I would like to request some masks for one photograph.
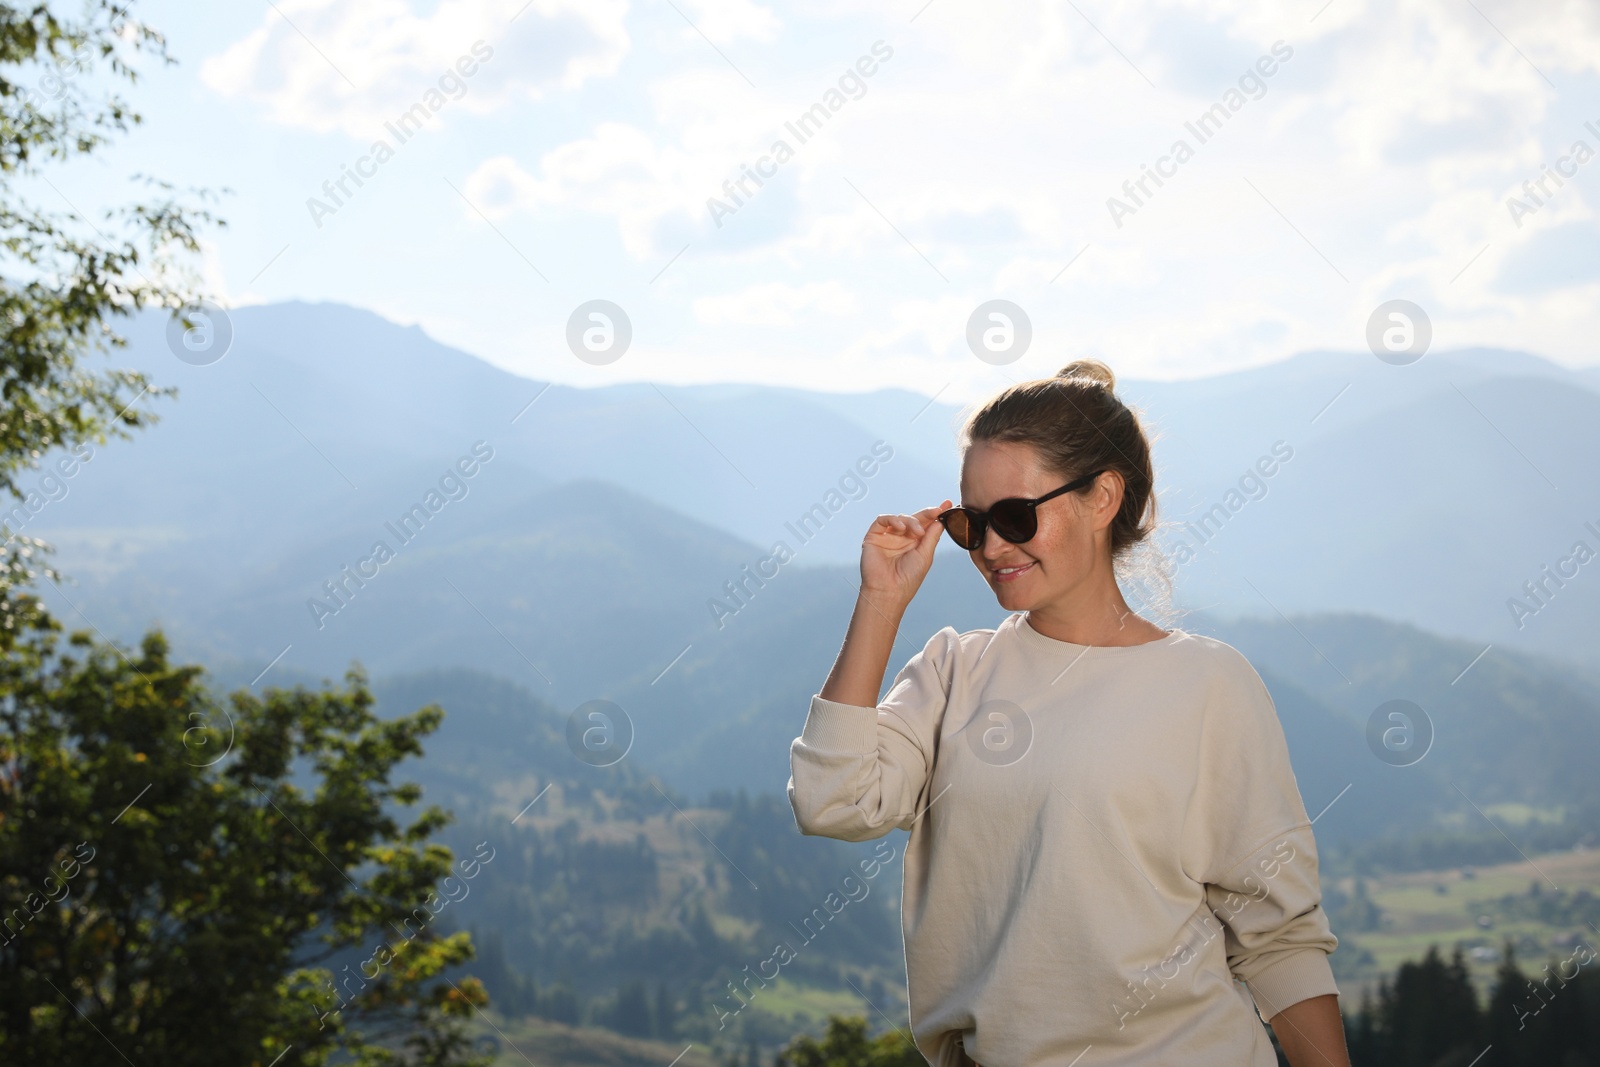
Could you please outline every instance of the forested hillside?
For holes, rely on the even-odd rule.
[[[726,1052],[753,1041],[764,1050],[852,1003],[903,1012],[904,974],[897,923],[903,832],[857,846],[798,834],[777,775],[766,792],[716,791],[695,801],[632,753],[606,767],[579,759],[567,732],[572,711],[552,707],[524,686],[462,668],[388,677],[375,684],[380,710],[439,704],[447,716],[417,774],[429,796],[455,810],[459,821],[444,837],[459,850],[488,840],[497,858],[448,921],[472,931],[483,952],[480,973],[502,1013],[612,1029],[624,1035],[696,1038]],[[1575,731],[1600,718],[1588,679],[1558,665],[1490,653],[1451,688],[1445,667],[1459,671],[1472,656],[1456,642],[1364,617],[1304,617],[1290,624],[1190,616],[1185,625],[1230,634],[1258,665],[1279,709],[1307,811],[1316,816],[1326,906],[1343,943],[1334,957],[1336,973],[1355,988],[1370,987],[1400,961],[1382,939],[1367,887],[1377,878],[1413,871],[1520,862],[1520,857],[1600,841],[1592,814],[1546,778],[1529,778],[1499,719],[1518,714],[1532,691],[1568,701],[1550,713]],[[1365,719],[1388,693],[1412,694],[1441,723],[1428,755],[1407,767],[1385,763],[1369,747]],[[805,712],[799,708],[770,709],[771,763],[782,766]],[[710,761],[728,725],[703,721]],[[1547,921],[1527,951],[1567,927]],[[1472,782],[1478,809],[1451,786]],[[1339,671],[1365,688],[1345,693]],[[696,718],[684,713],[677,728],[693,729]]]

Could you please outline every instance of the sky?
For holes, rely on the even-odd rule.
[[[222,308],[288,300],[335,301],[366,308],[521,375],[571,384],[751,382],[848,392],[896,386],[960,402],[1088,356],[1106,360],[1121,377],[1182,380],[1273,362],[1309,348],[1364,352],[1383,328],[1422,329],[1377,309],[1399,299],[1422,310],[1433,350],[1483,344],[1531,351],[1570,366],[1593,365],[1600,326],[1600,4],[1466,0],[1106,3],[933,0],[779,6],[744,0],[298,0],[230,4],[136,2],[133,16],[165,33],[176,66],[141,62],[142,80],[127,92],[145,122],[112,150],[54,173],[49,194],[83,209],[127,200],[135,172],[227,192],[217,208],[229,225],[205,234],[204,278]]]

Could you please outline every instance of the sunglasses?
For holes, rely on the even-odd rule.
[[[987,527],[991,525],[1000,537],[1011,543],[1025,543],[1037,535],[1037,506],[1055,497],[1087,486],[1105,470],[1099,470],[1082,476],[1041,497],[1031,499],[1009,498],[998,501],[985,511],[959,506],[941,513],[938,518],[954,541],[964,549],[970,551],[978,549],[985,541]]]

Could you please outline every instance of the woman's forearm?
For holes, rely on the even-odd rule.
[[[827,700],[864,707],[875,707],[896,636],[906,605],[896,597],[862,588],[839,655],[819,695]]]
[[[1337,994],[1324,994],[1295,1003],[1274,1016],[1270,1021],[1274,1033],[1292,1067],[1350,1067]]]

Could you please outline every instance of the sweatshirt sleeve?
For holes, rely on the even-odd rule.
[[[1196,789],[1185,819],[1182,844],[1184,869],[1205,886],[1208,906],[1222,928],[1229,969],[1246,984],[1264,1021],[1293,1004],[1323,994],[1339,994],[1327,957],[1338,945],[1322,906],[1316,845],[1291,767],[1285,737],[1272,700],[1262,680],[1242,655],[1230,649],[1237,662],[1211,693],[1202,731]]]
[[[945,710],[959,647],[959,634],[949,625],[938,631],[902,668],[884,699],[874,709],[841,703],[814,695],[801,734],[791,744],[791,776],[786,790],[801,833],[860,842],[885,835],[892,828],[910,829],[924,808],[939,726]]]

